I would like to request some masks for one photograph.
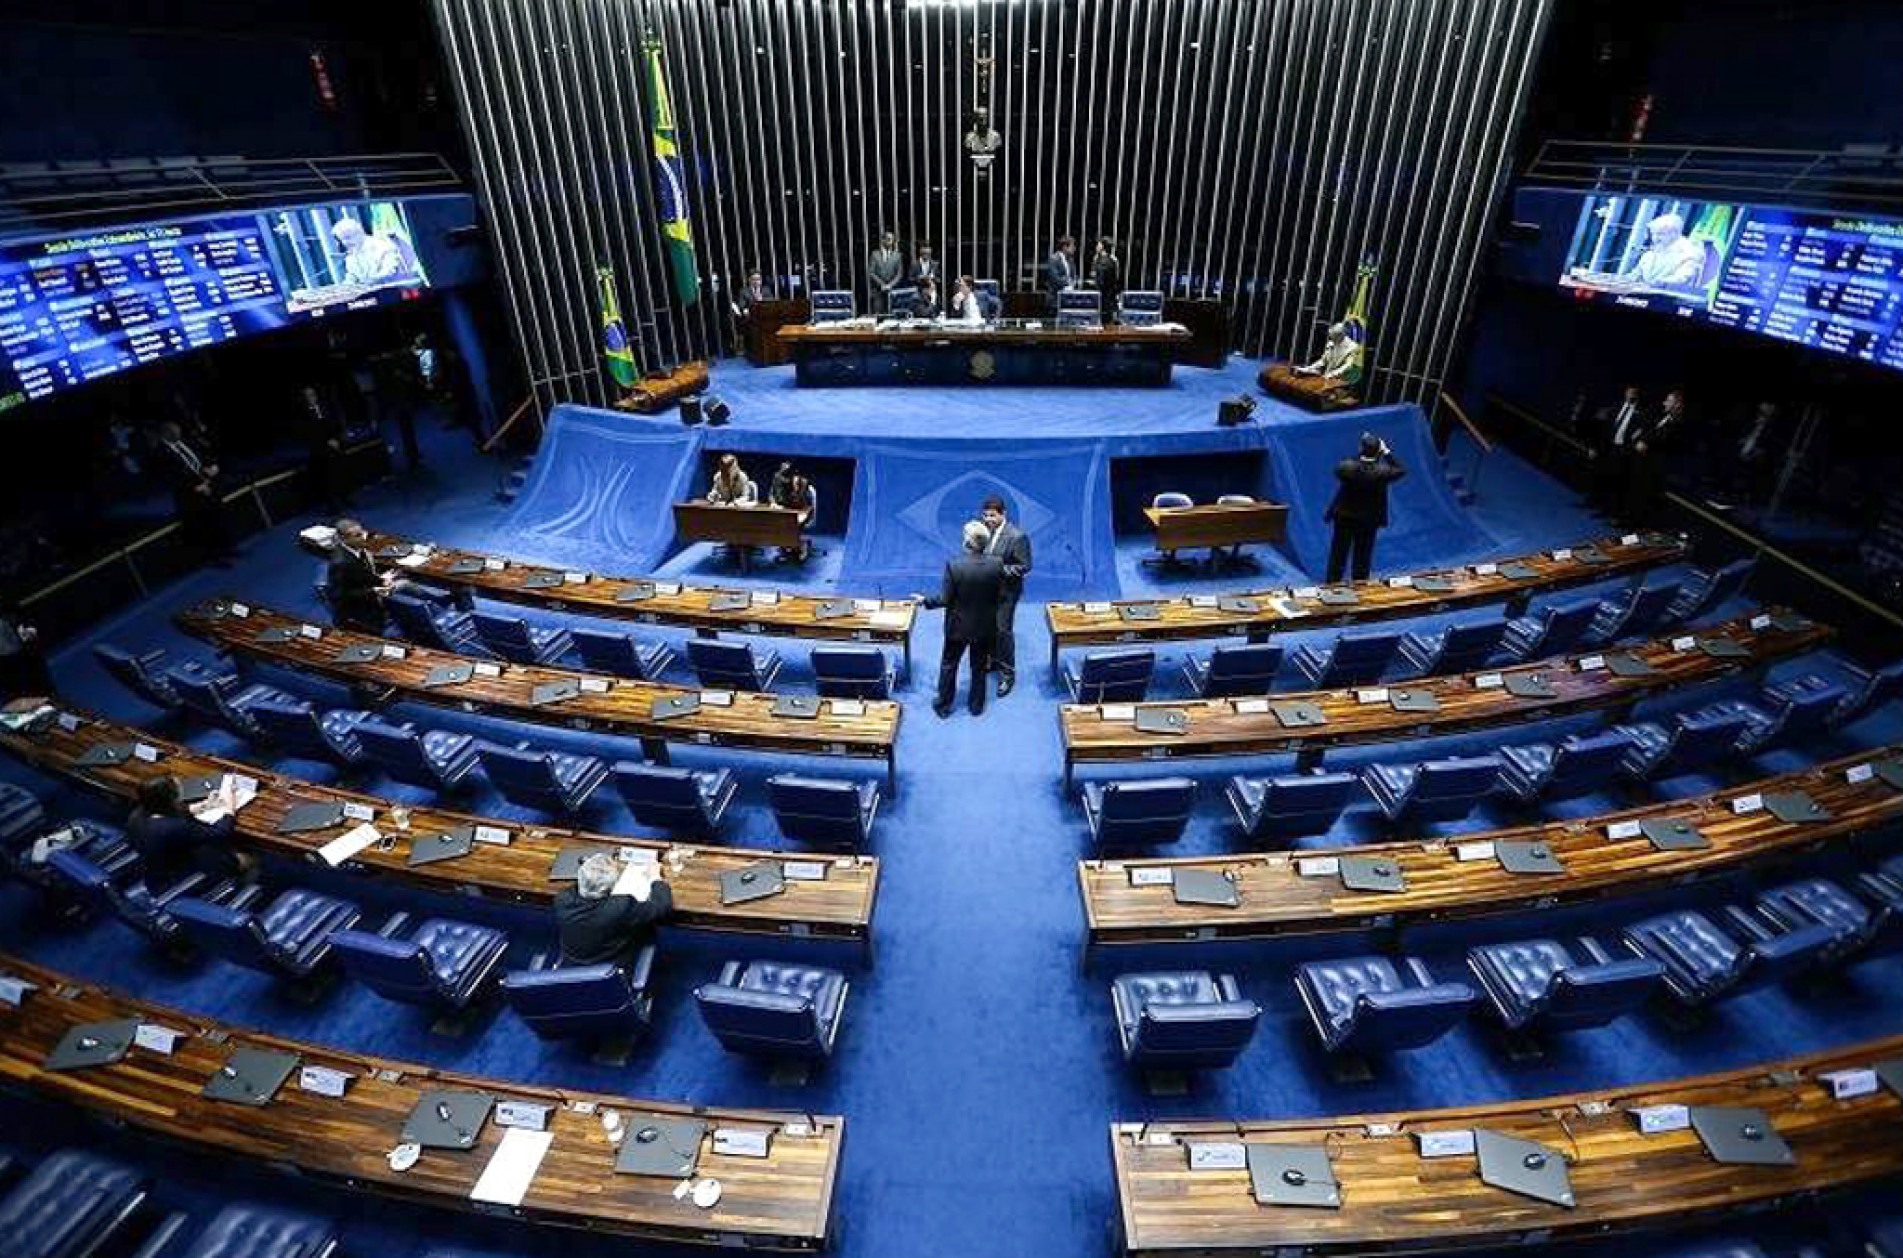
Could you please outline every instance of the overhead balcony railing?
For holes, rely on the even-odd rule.
[[[1836,150],[1777,149],[1657,144],[1623,144],[1602,141],[1548,140],[1543,143],[1522,176],[1525,183],[1602,193],[1637,192],[1681,195],[1689,199],[1893,212],[1903,208],[1903,152],[1888,145],[1852,145]]]

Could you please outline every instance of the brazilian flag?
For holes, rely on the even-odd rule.
[[[638,377],[637,367],[619,307],[612,268],[598,265],[597,272],[602,324],[603,351],[609,374],[623,390],[631,388]]]
[[[683,305],[695,305],[700,292],[683,178],[675,136],[675,122],[667,90],[662,43],[656,38],[648,38],[642,45],[647,74],[647,96],[651,142],[662,231],[674,278],[676,294]]]
[[[1360,383],[1365,371],[1365,356],[1368,334],[1367,315],[1370,302],[1371,288],[1377,269],[1372,259],[1362,262],[1357,271],[1354,293],[1342,320],[1346,336],[1356,347],[1356,361],[1344,378],[1350,384]]]

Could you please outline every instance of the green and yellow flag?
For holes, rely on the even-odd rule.
[[[609,374],[623,390],[630,389],[638,378],[637,366],[619,307],[612,268],[598,265],[597,272],[602,324],[603,351]]]
[[[643,43],[651,143],[662,231],[675,283],[676,294],[683,305],[694,305],[698,300],[699,286],[683,176],[675,139],[675,122],[666,85],[663,48],[658,38],[647,38]]]
[[[1359,383],[1365,371],[1365,354],[1368,335],[1367,315],[1370,302],[1372,284],[1377,269],[1371,259],[1361,264],[1357,272],[1354,293],[1342,320],[1346,336],[1357,348],[1353,367],[1344,377],[1349,384]]]

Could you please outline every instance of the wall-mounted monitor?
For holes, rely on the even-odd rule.
[[[1584,198],[1559,284],[1586,299],[1664,312],[1786,340],[1903,371],[1903,222],[1860,215],[1639,195],[1595,195]]]

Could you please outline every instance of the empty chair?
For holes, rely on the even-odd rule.
[[[1841,726],[1857,719],[1873,708],[1888,702],[1903,691],[1903,660],[1878,670],[1867,671],[1846,665],[1848,687],[1841,701],[1828,717],[1830,727]],[[1795,678],[1771,683],[1765,687],[1765,696],[1776,701],[1788,701],[1806,692],[1839,686],[1837,682],[1819,674],[1806,674]]]
[[[1859,886],[1891,915],[1903,913],[1903,853],[1891,857],[1880,863],[1876,870],[1859,875]]]
[[[1111,993],[1120,1044],[1126,1061],[1139,1067],[1173,1069],[1217,1069],[1229,1067],[1251,1041],[1262,1013],[1258,1003],[1244,998],[1234,977],[1202,971],[1162,971],[1124,974],[1113,979]]]
[[[1642,957],[1613,958],[1595,939],[1583,938],[1578,942],[1587,959],[1582,963],[1567,946],[1550,937],[1477,946],[1468,952],[1468,965],[1504,1026],[1511,1031],[1570,1031],[1601,1027],[1638,1010],[1661,989],[1665,975],[1663,966],[1654,959]]]
[[[491,654],[482,644],[470,612],[445,607],[406,591],[398,590],[385,597],[385,607],[403,636],[418,644],[456,653]]]
[[[1438,630],[1408,632],[1401,639],[1398,652],[1410,676],[1463,673],[1481,668],[1500,650],[1508,623],[1504,618],[1457,623]]]
[[[662,829],[710,835],[716,832],[737,792],[737,783],[731,769],[723,768],[704,772],[621,760],[612,767],[615,784],[636,821]]]
[[[1205,698],[1266,694],[1271,690],[1283,658],[1283,647],[1273,643],[1233,643],[1216,646],[1207,658],[1190,655],[1185,657],[1182,666],[1184,675],[1194,693]]]
[[[1668,778],[1719,762],[1735,753],[1748,725],[1747,718],[1738,711],[1721,709],[1705,709],[1677,715],[1669,727],[1657,722],[1641,722],[1613,727],[1631,742],[1621,765],[1627,776],[1637,779]]]
[[[177,1258],[330,1258],[338,1252],[339,1232],[336,1222],[312,1215],[249,1203],[236,1203],[225,1206],[186,1248],[177,1251]]]
[[[1514,619],[1507,624],[1502,639],[1502,647],[1509,657],[1517,661],[1563,654],[1580,641],[1591,626],[1599,607],[1598,599],[1587,596],[1549,603],[1530,615]]]
[[[506,1000],[521,1020],[540,1038],[550,1040],[631,1038],[646,1031],[651,1018],[653,998],[650,989],[657,948],[651,943],[642,949],[630,967],[607,963],[570,967],[533,968],[506,972],[501,985]]]
[[[1398,648],[1399,635],[1390,631],[1373,630],[1342,633],[1326,644],[1306,643],[1299,645],[1291,655],[1293,663],[1313,687],[1323,689],[1357,685],[1378,680],[1390,665]]]
[[[1230,778],[1224,793],[1239,824],[1248,838],[1284,846],[1294,839],[1324,834],[1337,822],[1348,805],[1359,781],[1352,773],[1319,771],[1258,778],[1237,775]]]
[[[1151,506],[1155,510],[1172,510],[1189,508],[1195,506],[1194,499],[1187,494],[1174,491],[1167,491],[1154,495]],[[1156,555],[1145,559],[1143,563],[1151,565],[1175,566],[1179,564],[1178,552],[1174,550],[1159,551]]]
[[[133,869],[140,858],[117,828],[90,821],[78,820],[52,828],[36,796],[14,784],[0,784],[0,875],[56,897],[70,896],[72,888],[52,865],[51,857],[64,850],[77,854],[115,880]]]
[[[1521,803],[1531,803],[1541,798],[1567,799],[1604,789],[1622,774],[1625,756],[1632,746],[1629,736],[1621,730],[1615,729],[1568,736],[1556,743],[1532,743],[1501,746],[1497,752],[1501,762],[1499,786]]]
[[[1816,966],[1825,959],[1835,937],[1828,926],[1811,925],[1743,942],[1698,910],[1677,910],[1635,922],[1624,929],[1622,938],[1636,954],[1654,959],[1665,968],[1665,984],[1678,1003],[1698,1007],[1730,993],[1778,982]]]
[[[642,643],[630,634],[577,628],[569,631],[573,648],[582,665],[589,669],[637,679],[653,679],[662,674],[674,658],[671,648],[665,642]]]
[[[881,798],[878,784],[873,780],[858,781],[822,779],[794,774],[779,774],[767,780],[770,802],[783,837],[796,841],[853,848],[868,846]]]
[[[1668,622],[1680,622],[1698,617],[1730,600],[1742,591],[1754,568],[1754,560],[1746,559],[1727,564],[1718,569],[1700,571],[1685,583],[1680,595],[1668,608],[1665,617]]]
[[[310,703],[285,703],[261,700],[251,705],[249,712],[263,738],[274,747],[293,756],[351,767],[363,759],[364,751],[356,735],[358,727],[375,716],[372,712],[349,709],[332,709],[319,714]]]
[[[1325,1048],[1331,1053],[1383,1052],[1420,1047],[1441,1037],[1462,1021],[1478,995],[1464,982],[1436,982],[1420,960],[1403,958],[1406,977],[1387,956],[1370,956],[1308,962],[1297,968],[1297,989]]]
[[[234,683],[194,671],[174,668],[168,672],[167,678],[185,708],[250,740],[264,741],[264,734],[250,710],[258,703],[267,702],[294,706],[300,701],[289,693],[263,683],[252,683],[237,687]]]
[[[1210,558],[1212,564],[1243,565],[1245,558],[1244,545],[1240,542],[1227,547],[1212,547]],[[1233,493],[1218,495],[1216,502],[1218,506],[1246,506],[1256,504],[1256,499],[1250,495]],[[1248,558],[1248,564],[1253,565],[1255,560]]]
[[[1165,300],[1163,292],[1159,290],[1127,290],[1117,295],[1117,320],[1126,326],[1155,326],[1163,320]]]
[[[822,646],[811,649],[810,660],[818,694],[829,697],[868,699],[888,699],[895,684],[895,672],[887,654],[874,646]]]
[[[508,936],[494,927],[442,918],[427,918],[406,935],[408,916],[399,912],[376,933],[351,928],[334,932],[330,942],[345,973],[390,1000],[452,1011],[464,1009],[485,994],[507,950]]]
[[[1494,755],[1431,760],[1407,765],[1375,764],[1364,767],[1360,776],[1369,793],[1391,823],[1405,819],[1416,824],[1451,821],[1466,817],[1493,789],[1501,770],[1501,759]]]
[[[96,659],[118,683],[153,706],[169,711],[178,709],[183,702],[168,678],[169,672],[187,669],[209,676],[205,666],[195,661],[184,661],[165,667],[165,651],[156,649],[142,654],[134,654],[112,644],[100,643],[94,645],[93,652]],[[235,676],[225,675],[226,685],[235,680]]]
[[[1746,755],[1754,754],[1778,742],[1797,742],[1826,733],[1832,727],[1834,715],[1848,696],[1841,686],[1809,687],[1793,693],[1765,691],[1755,700],[1733,700],[1710,705],[1708,712],[1733,711],[1744,718],[1745,727],[1736,744],[1736,751]]]
[[[707,1027],[729,1052],[779,1059],[822,1059],[831,1055],[841,1023],[848,986],[845,976],[836,970],[759,960],[750,962],[727,961],[716,982],[695,988],[695,998]]]
[[[1836,882],[1819,876],[1774,887],[1760,894],[1755,902],[1759,910],[1786,931],[1819,924],[1832,931],[1832,941],[1827,951],[1829,961],[1842,961],[1864,950],[1875,940],[1891,913],[1887,903],[1872,908]]]
[[[115,1245],[148,1197],[148,1182],[144,1176],[121,1164],[79,1150],[63,1150],[47,1156],[23,1180],[0,1197],[0,1236],[5,1236],[9,1258],[88,1258]]]
[[[163,948],[176,948],[182,943],[179,923],[169,910],[174,901],[188,894],[215,901],[230,893],[232,885],[201,872],[190,873],[165,886],[153,888],[127,870],[115,871],[82,850],[69,848],[53,852],[47,859],[49,872],[75,900],[102,915],[109,915]]]
[[[697,638],[687,641],[688,657],[702,685],[707,687],[745,691],[768,691],[778,677],[783,664],[779,652],[770,648],[757,650],[749,643]]]
[[[1154,669],[1155,653],[1150,648],[1121,648],[1086,652],[1080,667],[1073,667],[1067,660],[1063,669],[1063,676],[1074,701],[1083,704],[1096,704],[1140,701],[1145,697]]]
[[[453,791],[462,785],[477,764],[477,740],[471,735],[442,730],[418,733],[409,727],[372,719],[359,723],[354,732],[363,752],[363,761],[397,780],[442,791]]]
[[[1658,584],[1631,587],[1615,597],[1601,600],[1586,635],[1593,642],[1611,642],[1622,638],[1646,634],[1665,622],[1672,604],[1680,595],[1682,588],[1676,581]]]
[[[1100,846],[1172,843],[1181,838],[1194,807],[1196,783],[1187,777],[1171,777],[1144,781],[1086,782],[1081,793],[1085,815],[1094,841]]]
[[[40,799],[27,789],[12,783],[0,783],[0,853],[12,854],[29,845],[44,832],[46,825],[46,815]]]
[[[171,901],[170,912],[177,919],[184,937],[200,951],[273,976],[296,980],[309,979],[329,960],[331,933],[354,925],[361,914],[357,904],[304,889],[292,888],[279,893],[262,912],[254,911],[243,897],[224,904],[188,895]]]
[[[470,614],[475,630],[484,646],[504,658],[527,664],[551,664],[561,659],[574,646],[567,630],[562,628],[542,628],[531,626],[523,617],[476,611]]]
[[[510,747],[489,743],[478,743],[477,756],[491,785],[511,803],[531,808],[568,813],[578,812],[609,773],[609,763],[597,757],[563,752]]]

